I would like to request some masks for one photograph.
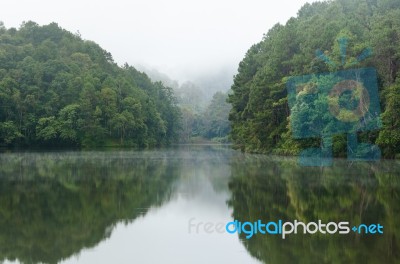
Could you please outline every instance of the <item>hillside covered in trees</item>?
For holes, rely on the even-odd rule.
[[[177,104],[181,112],[181,128],[179,134],[179,143],[189,143],[201,144],[213,142],[224,143],[229,143],[230,124],[228,118],[231,107],[227,100],[228,95],[225,91],[230,85],[223,85],[225,78],[216,78],[211,73],[210,80],[215,79],[217,86],[225,87],[226,89],[217,91],[213,93],[214,86],[205,84],[203,88],[190,81],[186,81],[181,84],[176,80],[171,79],[168,75],[162,73],[155,69],[150,69],[140,66],[147,75],[154,81],[161,81],[165,86],[172,87],[177,100]],[[200,83],[206,83],[204,81]]]
[[[319,139],[293,139],[286,85],[290,76],[299,76],[369,67],[377,69],[382,125],[380,130],[358,133],[360,141],[376,144],[381,148],[384,157],[394,157],[400,153],[400,75],[400,0],[334,0],[304,5],[299,11],[297,17],[291,19],[284,25],[277,24],[267,33],[261,41],[250,48],[239,66],[238,73],[235,77],[229,101],[233,106],[229,116],[232,126],[231,137],[237,148],[250,152],[289,154],[296,154],[303,148],[320,145]],[[346,156],[346,136],[338,134],[333,137],[333,150],[335,156]],[[346,40],[348,45],[341,45],[340,40]],[[365,51],[373,51],[368,55]]]
[[[181,101],[179,105],[181,109],[182,117],[182,125],[180,135],[180,139],[182,143],[189,143],[194,142],[197,140],[209,140],[220,143],[229,143],[230,124],[228,118],[231,107],[227,101],[228,93],[216,92],[210,102],[204,109],[196,110],[195,104],[186,103]]]
[[[141,147],[167,145],[176,139],[180,115],[172,90],[159,82],[153,83],[145,74],[126,64],[121,68],[114,62],[112,56],[92,41],[85,41],[80,36],[61,29],[56,23],[40,26],[33,22],[25,22],[19,29],[11,28],[7,29],[0,23],[0,146],[106,146],[125,145]]]

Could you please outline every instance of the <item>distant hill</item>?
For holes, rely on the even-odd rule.
[[[229,112],[231,108],[227,101],[228,94],[219,90],[210,94],[219,84],[221,89],[225,84],[222,76],[227,77],[228,75],[221,73],[221,78],[218,78],[213,75],[209,76],[210,80],[208,82],[212,83],[215,77],[220,82],[215,82],[213,85],[207,86],[206,78],[202,79],[205,86],[201,87],[190,81],[186,81],[180,85],[177,80],[173,80],[167,75],[162,73],[155,69],[148,69],[142,66],[138,66],[154,81],[160,81],[165,85],[173,88],[181,114],[181,129],[179,135],[179,143],[197,143],[214,142],[225,143],[229,142],[228,135],[230,131],[230,126],[228,118]],[[223,90],[226,92],[228,85]],[[208,86],[208,89],[203,88]]]

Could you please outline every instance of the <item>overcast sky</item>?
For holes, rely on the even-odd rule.
[[[119,64],[127,62],[132,65],[143,65],[157,69],[180,81],[192,79],[205,74],[228,69],[233,74],[248,48],[253,44],[260,41],[263,35],[277,22],[284,23],[291,17],[296,15],[299,8],[305,3],[314,0],[278,0],[274,1],[262,0],[146,0],[115,0],[111,1],[79,0],[58,1],[52,0],[2,0],[0,11],[0,20],[4,22],[6,27],[18,27],[24,21],[33,20],[41,25],[56,22],[62,27],[74,33],[79,31],[84,39],[93,40],[99,44],[113,55],[115,61]]]

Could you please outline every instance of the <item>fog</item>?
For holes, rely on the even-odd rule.
[[[231,80],[237,69],[239,63],[251,45],[261,40],[264,33],[276,23],[285,23],[290,17],[295,16],[299,8],[306,2],[311,2],[304,0],[285,0],[277,1],[255,0],[238,1],[232,0],[203,0],[199,1],[183,0],[136,0],[132,1],[124,0],[104,1],[84,0],[55,1],[45,0],[40,1],[22,0],[3,0],[0,12],[0,18],[4,23],[6,27],[18,27],[24,21],[33,20],[41,25],[56,22],[62,27],[74,33],[79,32],[82,38],[95,41],[108,51],[112,53],[115,61],[119,64],[128,63],[132,65],[142,65],[149,69],[155,69],[182,83],[188,80],[204,85],[217,82],[221,78],[221,87],[230,85],[226,80]]]

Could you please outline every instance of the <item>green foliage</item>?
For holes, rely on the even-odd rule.
[[[5,122],[1,122],[0,125],[0,133],[1,137],[4,141],[4,143],[9,144],[21,138],[23,136],[22,135],[18,130],[17,126],[11,121],[7,121]]]
[[[358,0],[337,0],[325,2],[317,2],[303,6],[296,17],[291,19],[284,25],[277,24],[266,34],[261,42],[252,46],[239,66],[229,98],[232,108],[229,117],[232,126],[231,137],[236,147],[249,152],[261,152],[287,154],[294,154],[305,146],[318,145],[318,139],[294,140],[291,135],[290,113],[287,102],[286,86],[287,78],[291,76],[305,75],[366,67],[374,67],[378,70],[379,88],[382,93],[381,102],[384,124],[378,143],[384,146],[383,155],[392,156],[400,152],[400,145],[394,142],[387,142],[389,133],[396,133],[397,127],[388,127],[390,114],[398,110],[388,101],[395,93],[394,84],[398,78],[400,67],[400,7],[397,0],[380,0],[376,1]],[[342,137],[334,137],[333,147],[336,155],[344,155],[345,142]],[[373,51],[372,57],[358,64],[357,58],[367,47]],[[344,37],[348,39],[347,58],[342,57],[339,42]],[[326,63],[315,56],[318,49],[327,57],[332,58],[332,63]],[[377,133],[369,132],[362,136],[375,144],[377,137]],[[309,114],[321,119],[327,118],[317,112],[308,108]],[[295,120],[301,127],[303,118],[299,117]],[[319,106],[317,100],[313,106]],[[297,113],[305,112],[298,109]]]
[[[113,60],[111,55],[93,42],[84,40],[62,29],[55,23],[39,27],[35,22],[26,22],[18,30],[1,27],[0,38],[0,145],[12,146],[16,145],[29,146],[95,146],[103,145],[107,142],[120,142],[117,144],[142,147],[167,145],[176,140],[180,115],[172,90],[159,83],[153,83],[146,75],[127,65],[121,68]]]
[[[394,158],[397,153],[399,153],[400,147],[400,79],[398,79],[396,83],[387,88],[386,93],[386,110],[382,115],[383,127],[376,142],[383,148],[384,152],[387,157]]]
[[[203,114],[203,131],[202,133],[204,137],[209,139],[216,138],[220,138],[224,137],[228,135],[230,131],[230,126],[228,118],[229,112],[231,108],[227,101],[227,94],[220,92],[216,92],[206,110]]]
[[[231,107],[227,102],[228,95],[226,93],[218,92],[213,95],[213,98],[204,111],[197,111],[189,106],[181,105],[182,119],[182,129],[180,138],[182,142],[188,142],[193,141],[194,137],[201,137],[207,140],[211,140],[215,142],[224,143],[229,143],[228,135],[230,131],[230,124],[228,118]]]

